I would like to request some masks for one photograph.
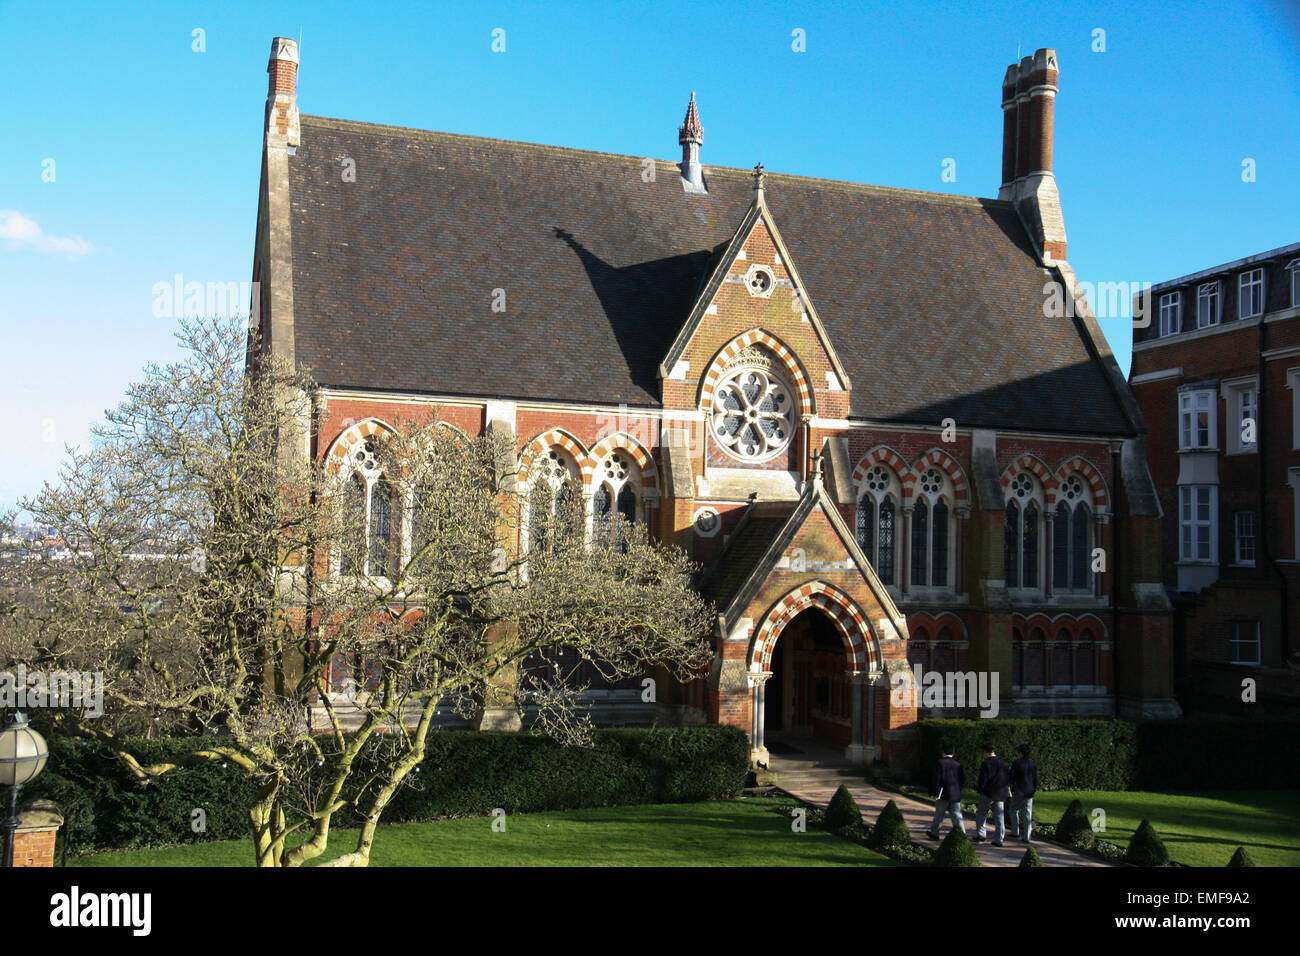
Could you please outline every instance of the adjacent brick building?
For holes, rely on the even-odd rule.
[[[1148,458],[1165,517],[1161,571],[1176,604],[1175,636],[1178,697],[1189,709],[1255,713],[1293,710],[1300,701],[1295,630],[1300,624],[1300,286],[1300,242],[1160,283],[1138,299],[1130,380],[1150,427]],[[1255,700],[1243,700],[1243,678],[1255,680]]]
[[[313,371],[328,405],[312,428],[310,453],[350,470],[364,444],[414,409],[437,407],[465,430],[504,429],[516,438],[522,483],[580,495],[595,516],[616,510],[689,551],[706,566],[698,587],[717,604],[716,657],[708,679],[660,693],[659,717],[730,723],[748,730],[759,761],[769,732],[810,735],[835,743],[855,759],[902,757],[917,709],[891,689],[914,662],[934,670],[998,674],[1001,715],[1172,715],[1171,618],[1158,560],[1159,508],[1144,460],[1145,422],[1069,267],[1051,150],[1057,66],[1052,49],[1012,64],[1003,86],[1003,178],[998,199],[978,199],[701,165],[703,129],[693,95],[677,137],[681,163],[299,115],[295,94],[297,46],[280,38],[273,45],[254,277],[260,284],[263,346]],[[1045,304],[1065,298],[1072,306],[1062,318]]]

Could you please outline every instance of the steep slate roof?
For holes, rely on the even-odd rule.
[[[727,609],[741,588],[751,576],[794,510],[794,505],[790,504],[781,511],[764,515],[750,514],[743,519],[743,524],[736,530],[724,549],[711,564],[709,571],[701,583],[701,595],[716,604],[719,609]]]
[[[301,144],[289,160],[297,359],[326,386],[601,404],[658,405],[657,368],[695,301],[710,260],[733,234],[753,201],[750,171],[704,167],[708,195],[686,195],[676,163],[657,161],[655,183],[643,182],[641,158],[303,116]],[[1075,321],[1043,315],[1045,274],[1010,203],[844,183],[767,173],[766,201],[852,381],[852,416],[876,420],[933,424],[952,416],[959,425],[1115,434],[1132,433]],[[356,182],[341,179],[343,157],[356,161]],[[505,312],[491,310],[496,289],[505,290]]]

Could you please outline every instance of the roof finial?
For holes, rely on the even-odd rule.
[[[684,190],[691,193],[705,193],[700,160],[700,148],[702,144],[703,134],[695,99],[695,93],[692,92],[685,119],[679,130],[679,143],[682,147],[682,161],[681,166]]]
[[[685,145],[689,140],[698,144],[702,143],[702,136],[703,132],[699,117],[695,99],[695,93],[692,92],[688,107],[683,124],[679,129],[679,143]]]
[[[756,197],[762,198],[764,190],[765,172],[763,164],[760,161],[754,168],[753,178]]]

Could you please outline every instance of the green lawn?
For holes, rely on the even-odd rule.
[[[1215,791],[1193,794],[1179,793],[1083,791],[1075,792],[1039,792],[1034,799],[1034,815],[1039,822],[1055,824],[1073,799],[1079,799],[1090,819],[1095,807],[1105,810],[1105,833],[1098,833],[1099,838],[1126,848],[1141,819],[1148,818],[1168,850],[1172,860],[1192,866],[1224,867],[1237,846],[1244,846],[1258,866],[1300,866],[1300,824],[1294,811],[1300,804],[1300,793],[1293,791]],[[963,802],[978,802],[978,794],[971,789],[963,793]]]
[[[1072,799],[1079,799],[1090,818],[1095,807],[1105,810],[1105,833],[1098,833],[1098,837],[1125,847],[1143,818],[1149,819],[1174,861],[1194,866],[1224,867],[1237,846],[1244,846],[1258,866],[1300,866],[1300,822],[1295,818],[1300,796],[1296,791],[1215,791],[1195,794],[1173,793],[1129,792],[1039,792],[1034,799],[1035,816],[1043,822],[1056,824]]]
[[[699,803],[607,808],[508,816],[505,832],[494,832],[488,817],[380,827],[370,860],[374,866],[824,866],[847,865],[898,866],[894,861],[813,827],[804,833],[793,833],[789,819],[770,811],[775,807],[795,805],[788,799],[765,798]],[[231,841],[153,850],[108,852],[68,858],[68,866],[251,866],[252,856],[250,841]],[[354,848],[355,834],[339,831],[332,836],[327,859]]]

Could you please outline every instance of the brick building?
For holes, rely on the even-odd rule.
[[[1300,620],[1300,242],[1156,284],[1135,307],[1144,327],[1135,328],[1130,382],[1150,427],[1148,461],[1165,516],[1161,572],[1176,604],[1175,637],[1178,698],[1190,709],[1254,713],[1293,710],[1300,701],[1295,630]],[[1256,680],[1256,701],[1242,700],[1244,676]]]
[[[701,165],[703,130],[693,95],[677,137],[681,163],[299,115],[296,44],[274,40],[255,260],[263,346],[312,370],[329,407],[313,425],[310,452],[348,470],[357,450],[412,409],[433,407],[464,430],[503,429],[515,437],[524,487],[580,494],[595,517],[616,510],[691,552],[706,567],[698,585],[717,605],[716,656],[708,679],[659,694],[664,719],[720,721],[747,729],[760,761],[770,732],[818,736],[860,761],[906,749],[917,710],[892,684],[916,662],[931,671],[998,674],[1001,715],[1173,715],[1170,610],[1151,543],[1160,535],[1158,503],[1144,461],[1145,422],[1066,261],[1066,237],[1051,164],[1056,54],[1044,49],[1010,67],[1003,85],[1003,180],[997,199],[978,199]],[[1045,301],[1070,299],[1069,318],[1052,317]]]

